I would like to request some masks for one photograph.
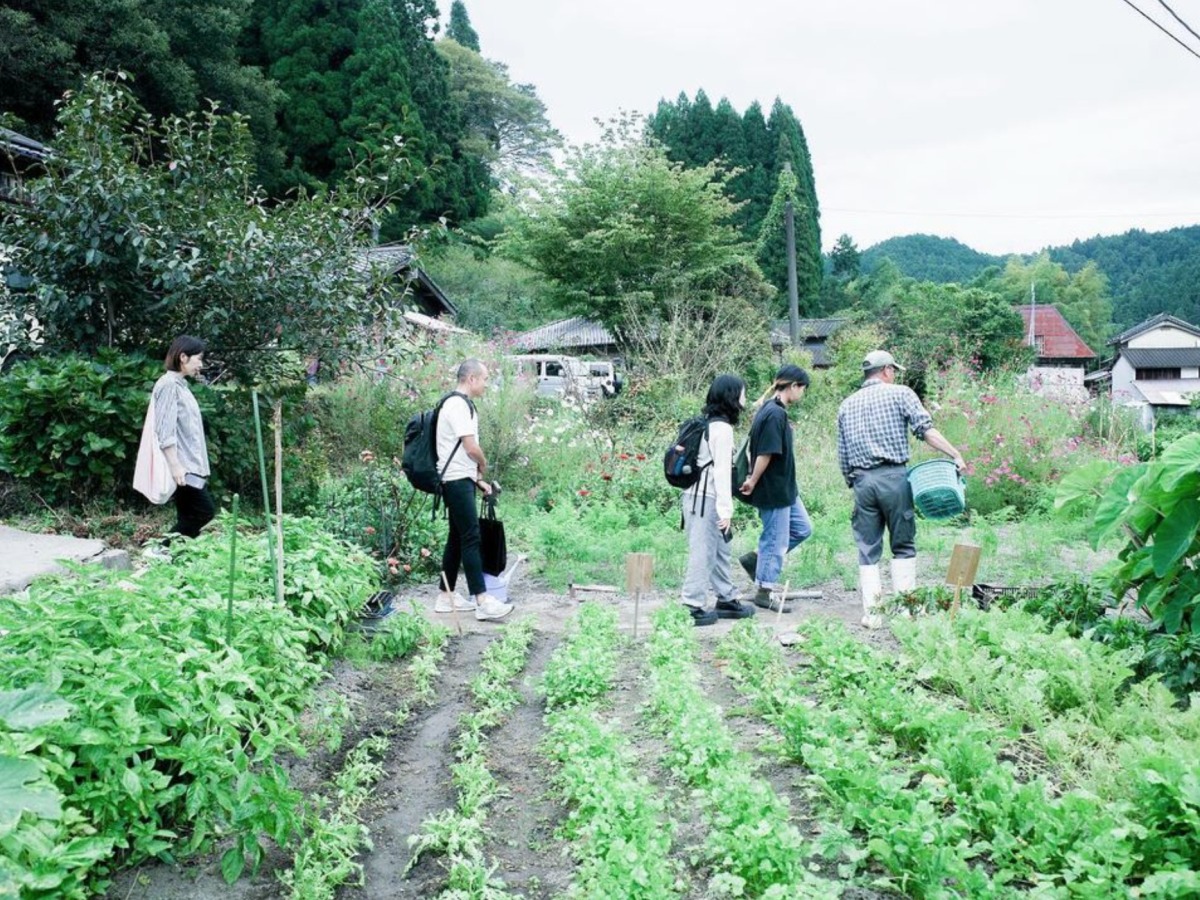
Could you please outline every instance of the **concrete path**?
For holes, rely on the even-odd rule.
[[[128,569],[131,565],[128,553],[123,550],[108,549],[102,541],[76,538],[62,535],[33,534],[0,525],[0,595],[24,590],[33,579],[41,575],[66,571],[59,560],[88,563],[97,563],[111,569]]]

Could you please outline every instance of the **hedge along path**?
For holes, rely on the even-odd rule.
[[[1184,866],[1197,850],[1193,827],[1186,837],[1161,833],[1146,840],[1146,831],[1123,804],[1107,802],[1090,793],[1072,792],[1057,798],[1043,778],[1021,783],[995,753],[1000,739],[995,724],[933,699],[895,666],[895,660],[864,647],[842,630],[807,622],[802,630],[811,663],[780,689],[758,688],[763,673],[784,666],[776,649],[743,630],[725,648],[744,676],[748,691],[761,700],[788,738],[794,755],[806,764],[850,826],[867,833],[867,852],[892,872],[895,886],[917,897],[959,895],[975,897],[1008,896],[1018,887],[1046,897],[1130,895],[1129,878],[1139,881],[1138,896],[1177,897],[1197,888],[1196,872]],[[824,704],[814,705],[803,696],[814,688]],[[1145,872],[1146,862],[1161,864],[1157,871]]]
[[[489,644],[482,657],[481,670],[471,684],[472,707],[460,717],[456,751],[457,762],[452,765],[452,779],[457,795],[456,806],[429,818],[422,825],[420,833],[409,837],[408,844],[415,849],[408,868],[412,868],[426,851],[444,855],[448,878],[440,897],[486,896],[494,898],[508,897],[503,881],[492,876],[497,866],[488,864],[484,852],[489,807],[500,794],[499,785],[489,770],[487,759],[488,733],[500,725],[521,699],[512,682],[523,669],[534,634],[532,620],[524,619],[504,627],[501,636]]]
[[[674,823],[667,817],[662,793],[644,775],[626,737],[605,715],[604,704],[611,695],[617,670],[619,642],[616,609],[597,604],[582,606],[568,635],[549,663],[541,686],[547,702],[544,754],[560,768],[553,781],[571,810],[561,830],[578,865],[567,894],[599,900],[662,900],[680,895],[686,887],[671,856]]]
[[[675,605],[660,609],[653,617],[654,630],[648,646],[650,661],[650,694],[647,716],[653,729],[664,736],[668,744],[667,765],[682,782],[693,787],[705,821],[706,838],[698,854],[712,869],[707,891],[710,896],[789,898],[818,900],[840,896],[841,887],[816,876],[805,867],[812,852],[791,820],[788,803],[778,796],[769,783],[753,774],[753,762],[736,748],[735,740],[723,721],[723,714],[700,690],[695,662],[698,649],[692,620],[682,607]]]

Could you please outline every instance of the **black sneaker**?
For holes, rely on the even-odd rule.
[[[780,611],[781,601],[777,599],[772,598],[770,589],[766,588],[759,588],[753,600],[755,606],[776,612]],[[792,612],[792,604],[786,602],[782,602],[782,612],[787,613]]]
[[[695,626],[706,626],[715,624],[718,619],[718,614],[714,611],[692,606],[687,606]]]
[[[756,551],[751,551],[739,557],[739,562],[744,570],[753,582],[756,578],[756,574],[758,555]]]
[[[755,608],[751,605],[734,600],[718,600],[715,605],[715,613],[718,618],[738,619],[751,617],[755,615]]]

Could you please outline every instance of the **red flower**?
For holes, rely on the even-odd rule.
[[[634,457],[638,461],[645,461],[647,458],[645,454],[639,453]]]
[[[620,453],[617,458],[623,461],[626,461],[630,459],[630,454],[626,453]]]
[[[590,495],[591,491],[585,488],[578,491],[578,495],[582,497],[586,497]]]
[[[602,473],[601,478],[606,481],[612,481],[613,475],[610,473]]]
[[[367,526],[362,530],[368,535],[373,535],[376,533],[376,529],[371,526]]]
[[[406,563],[400,568],[402,568],[404,572],[409,573],[411,572],[411,565]]]

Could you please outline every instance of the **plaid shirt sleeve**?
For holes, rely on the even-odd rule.
[[[839,409],[837,427],[837,453],[838,463],[843,476],[847,483],[850,484],[850,475],[851,467],[849,463],[849,456],[844,427],[844,413]]]
[[[923,406],[915,393],[911,389],[905,388],[903,396],[903,404],[905,416],[914,436],[919,439],[923,439],[924,435],[933,425],[932,418]]]

